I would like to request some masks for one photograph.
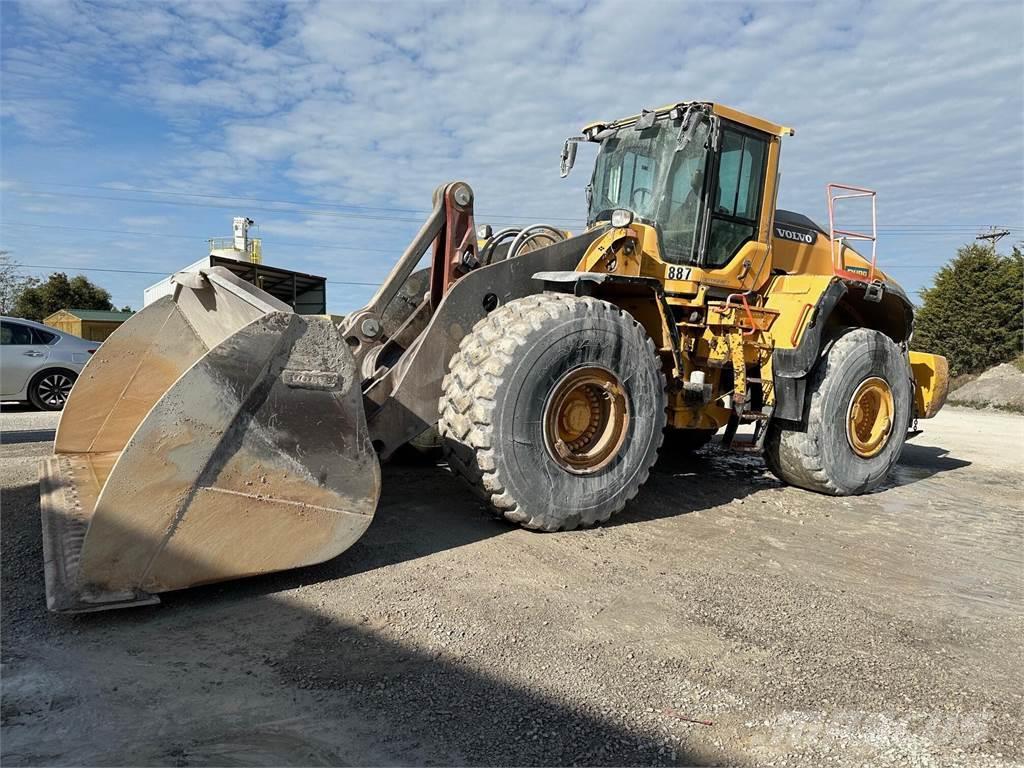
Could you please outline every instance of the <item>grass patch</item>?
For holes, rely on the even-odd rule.
[[[951,398],[946,403],[951,406],[986,411],[997,411],[1021,415],[1024,415],[1024,408],[1018,406],[986,403],[982,402],[965,400],[958,400]]]

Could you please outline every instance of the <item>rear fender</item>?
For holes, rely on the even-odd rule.
[[[797,346],[791,349],[775,349],[772,354],[772,366],[776,400],[773,417],[798,423],[803,419],[808,377],[838,331],[847,326],[864,327],[881,331],[900,344],[905,344],[909,338],[913,327],[913,308],[905,293],[896,283],[884,282],[880,301],[871,301],[866,296],[865,284],[861,281],[834,279],[818,298]]]

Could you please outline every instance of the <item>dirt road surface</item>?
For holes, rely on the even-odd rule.
[[[605,764],[1018,766],[1024,756],[1022,680],[1024,538],[1024,417],[948,408],[908,446],[896,473],[881,491],[861,498],[828,498],[782,486],[766,473],[759,458],[707,451],[692,458],[663,458],[639,498],[609,526],[560,534],[533,534],[490,519],[442,467],[386,467],[382,503],[368,534],[349,553],[318,567],[167,595],[161,606],[75,617],[51,617],[44,608],[37,479],[37,460],[49,452],[56,416],[2,410],[2,764],[117,765]]]

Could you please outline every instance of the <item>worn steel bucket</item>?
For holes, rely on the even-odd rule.
[[[135,315],[101,346],[77,380],[60,420],[53,454],[41,467],[41,505],[48,608],[60,612],[81,612],[156,602],[156,594],[189,586],[318,563],[336,556],[354,543],[369,526],[380,491],[380,466],[368,436],[358,373],[351,354],[329,317],[296,315],[290,308],[220,267],[175,277],[175,296],[162,298]]]

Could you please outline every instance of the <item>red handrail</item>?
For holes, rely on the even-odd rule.
[[[877,193],[871,189],[830,182],[827,186],[827,195],[830,230],[830,243],[834,275],[848,279],[869,282],[873,282],[875,278],[876,264],[877,223],[876,206]],[[868,197],[871,201],[871,234],[836,227],[836,203],[840,200]],[[867,241],[871,241],[871,256],[868,276],[846,269],[842,260],[842,243],[844,239]],[[837,190],[848,194],[836,194]]]
[[[732,294],[726,297],[725,309],[732,309],[732,298],[739,298],[741,301],[751,327],[750,331],[743,331],[743,335],[752,335],[754,332],[762,330],[758,324],[756,323],[745,294]]]

